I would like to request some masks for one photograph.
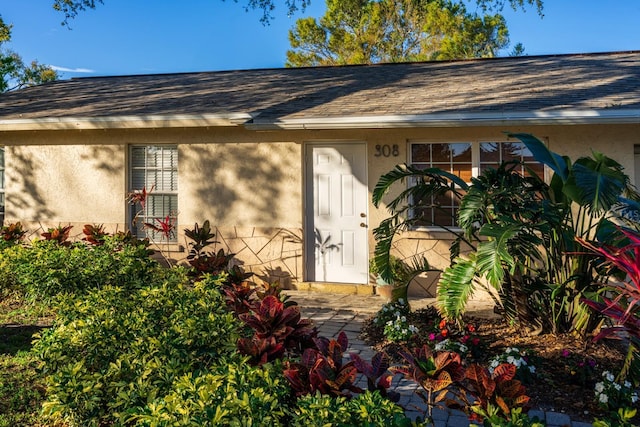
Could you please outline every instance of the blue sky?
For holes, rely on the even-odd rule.
[[[282,7],[276,10],[275,18],[268,27],[259,23],[260,13],[255,11],[246,12],[243,7],[244,0],[191,0],[187,1],[167,0],[144,1],[140,0],[107,0],[94,11],[84,12],[71,22],[72,31],[60,25],[63,15],[51,9],[52,0],[4,0],[0,12],[5,22],[14,24],[13,39],[9,47],[19,53],[27,61],[34,60],[60,68],[62,79],[79,76],[161,73],[283,67],[288,46],[288,32],[297,18],[304,16],[322,16],[325,5],[324,0],[314,0],[305,13],[287,17]],[[528,55],[633,50],[640,50],[640,0],[545,0],[544,18],[540,18],[534,10],[514,12],[509,9],[503,11],[510,29],[512,44],[522,42]]]

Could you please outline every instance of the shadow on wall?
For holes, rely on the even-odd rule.
[[[126,149],[126,146],[119,145],[117,146],[109,146],[101,145],[99,146],[88,146],[89,154],[82,154],[80,159],[84,162],[92,162],[94,168],[114,176],[124,174],[125,172],[123,165],[113,160],[122,157],[122,151]],[[99,189],[96,191],[104,191],[103,189]]]
[[[202,145],[207,148],[202,150],[195,148],[181,151],[180,164],[192,170],[189,186],[195,199],[203,208],[198,214],[219,226],[290,228],[290,226],[300,222],[298,207],[301,202],[301,192],[300,150],[293,144],[266,143],[262,144],[250,143]]]
[[[7,169],[10,174],[8,177],[8,186],[6,196],[6,204],[9,209],[6,213],[6,218],[20,220],[20,218],[15,218],[17,212],[31,212],[32,221],[47,220],[55,216],[55,213],[48,208],[37,184],[35,171],[41,170],[45,165],[35,162],[27,153],[23,147],[10,147],[9,154],[6,159],[7,163],[11,166]],[[12,191],[13,187],[17,191]]]

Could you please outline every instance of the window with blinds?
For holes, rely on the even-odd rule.
[[[147,223],[160,227],[162,222],[166,222],[167,216],[174,228],[169,236],[169,242],[177,242],[177,235],[175,231],[175,226],[177,222],[178,204],[178,153],[177,146],[163,145],[150,145],[146,146],[130,146],[130,191],[140,191],[144,188],[149,193],[142,211],[138,213],[141,208],[139,204],[134,205],[131,218],[137,217],[132,232],[141,239],[147,237],[152,241],[157,242],[166,241],[165,235],[143,225]]]

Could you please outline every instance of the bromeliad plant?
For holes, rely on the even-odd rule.
[[[595,339],[627,337],[628,341],[628,353],[621,374],[621,378],[628,378],[636,384],[640,384],[640,232],[624,228],[618,228],[625,239],[619,246],[608,244],[596,245],[583,239],[578,240],[584,247],[597,254],[604,260],[609,273],[613,276],[614,280],[607,280],[599,284],[606,292],[601,301],[584,299],[584,303],[600,314],[606,316],[613,324],[602,329]]]

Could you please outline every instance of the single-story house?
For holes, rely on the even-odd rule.
[[[348,291],[370,292],[368,265],[375,243],[372,231],[388,213],[371,205],[371,192],[380,176],[400,163],[442,166],[467,179],[505,156],[526,156],[504,132],[528,132],[547,142],[551,150],[576,158],[597,150],[619,161],[636,181],[640,184],[640,51],[630,52],[514,57],[453,61],[308,68],[266,69],[82,78],[63,80],[0,95],[0,144],[3,148],[2,190],[5,224],[18,221],[33,232],[59,225],[73,225],[77,235],[85,224],[102,224],[111,231],[133,228],[135,233],[147,233],[138,224],[168,217],[178,225],[168,248],[173,258],[185,258],[184,230],[208,219],[217,234],[218,246],[235,254],[247,269],[290,286],[305,287],[337,282]],[[398,240],[398,251],[408,254],[426,249],[429,262],[443,268],[448,262],[449,234],[428,227],[410,232]],[[126,201],[128,193],[144,189],[151,191],[140,223],[131,225],[137,210]]]

